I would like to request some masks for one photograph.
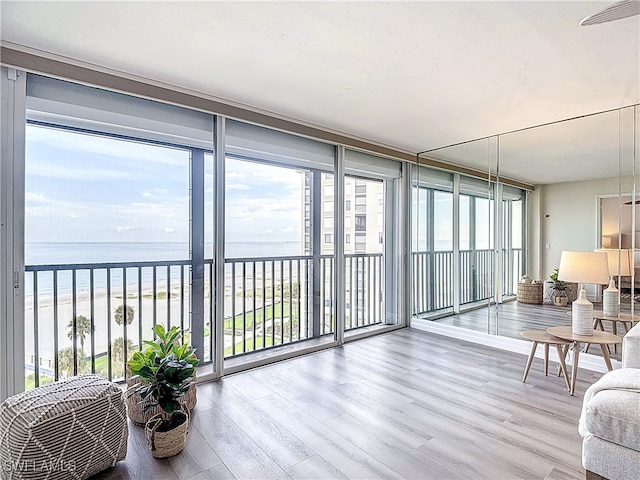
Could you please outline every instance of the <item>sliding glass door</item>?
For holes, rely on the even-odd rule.
[[[24,368],[27,389],[80,373],[95,372],[117,382],[126,378],[126,361],[153,336],[153,325],[177,326],[202,360],[198,378],[214,378],[259,358],[263,361],[279,348],[288,355],[298,348],[319,348],[344,341],[344,335],[367,335],[370,330],[403,324],[400,298],[404,289],[402,216],[405,205],[401,162],[282,132],[179,107],[31,74],[27,75],[25,136],[24,189],[24,241],[15,251],[14,265],[26,264],[16,271],[17,298],[23,298],[24,322],[19,328],[25,342],[17,370]],[[18,283],[24,274],[24,296]]]

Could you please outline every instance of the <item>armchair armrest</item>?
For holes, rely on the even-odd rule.
[[[622,348],[622,368],[640,368],[640,323],[638,323],[623,337]]]

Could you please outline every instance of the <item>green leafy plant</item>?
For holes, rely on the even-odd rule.
[[[559,269],[557,266],[549,276],[553,283],[553,287],[554,291],[558,291],[561,292],[567,289],[568,287],[568,283],[560,280],[558,278]]]
[[[146,412],[158,405],[163,411],[165,419],[169,419],[174,412],[181,410],[180,399],[187,391],[192,383],[194,373],[199,361],[195,355],[195,351],[191,346],[180,343],[181,333],[176,326],[166,331],[163,325],[156,325],[153,330],[157,338],[155,341],[143,341],[147,348],[141,352],[135,352],[132,358],[127,362],[133,375],[139,375],[146,382],[139,383],[131,394],[139,393],[143,401],[150,397],[154,401],[144,407]]]

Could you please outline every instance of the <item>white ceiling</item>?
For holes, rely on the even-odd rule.
[[[210,95],[414,153],[477,138],[634,104],[640,103],[640,16],[589,27],[579,27],[579,20],[604,8],[609,2],[450,2],[15,2],[1,0],[1,41],[48,52]],[[511,171],[506,157],[502,161],[503,172],[530,183],[549,183],[541,173],[540,162],[557,162],[564,154],[559,143],[550,158],[543,157],[544,148],[536,148],[534,163],[531,150],[514,153]],[[486,156],[479,158],[449,158],[454,161],[485,169]],[[603,176],[601,160],[593,160],[597,167],[583,171],[582,177]],[[600,131],[589,126],[580,138],[590,138],[595,145]],[[553,176],[553,182],[577,178],[575,169],[568,168],[567,174]],[[523,140],[522,148],[535,148]],[[567,152],[567,162],[577,153]],[[564,142],[566,148],[576,147],[570,142]]]

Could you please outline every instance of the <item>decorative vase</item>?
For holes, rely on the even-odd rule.
[[[611,279],[608,288],[603,291],[603,309],[604,315],[616,317],[618,316],[619,312],[618,298],[619,292],[617,288],[613,279]]]
[[[161,430],[164,424],[165,420],[162,413],[153,416],[145,425],[145,430],[148,444],[151,450],[153,458],[167,458],[175,455],[181,452],[184,448],[189,425],[189,416],[186,412],[176,411],[171,415],[182,418],[182,422],[172,429],[165,431]]]
[[[145,408],[155,402],[150,398],[143,400],[139,393],[134,392],[139,383],[147,383],[139,376],[132,376],[129,365],[126,368],[127,377],[126,381],[128,386],[126,398],[127,410],[127,414],[130,420],[137,426],[145,426],[151,418],[161,413],[162,409],[158,406],[153,407],[145,412]],[[184,410],[191,412],[197,403],[196,375],[194,370],[193,382],[188,391],[180,398],[180,402]]]

